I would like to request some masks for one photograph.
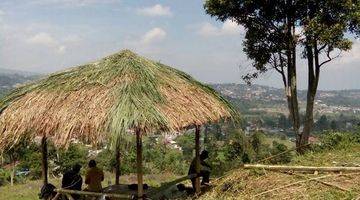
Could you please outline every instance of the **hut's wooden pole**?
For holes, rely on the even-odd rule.
[[[137,153],[137,172],[138,190],[138,199],[143,199],[144,192],[143,189],[143,177],[142,160],[142,135],[140,131],[140,129],[136,129],[136,135]]]
[[[42,173],[43,183],[44,185],[48,184],[48,155],[47,142],[47,138],[44,136],[41,141],[41,145],[42,159]]]
[[[120,169],[120,145],[118,141],[116,145],[115,156],[116,161],[115,170],[115,184],[118,185],[119,185]]]
[[[196,172],[198,176],[197,177],[195,180],[195,189],[196,193],[200,193],[201,192],[200,187],[200,176],[199,178],[200,170],[200,126],[195,125],[195,150],[196,168]]]

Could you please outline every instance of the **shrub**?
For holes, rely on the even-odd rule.
[[[71,169],[73,165],[78,164],[79,164],[84,167],[87,163],[87,150],[84,145],[76,144],[70,144],[69,148],[67,150],[65,149],[59,150],[59,158],[55,162],[59,167],[59,171],[57,172],[63,173]]]
[[[2,186],[8,183],[10,182],[8,181],[10,178],[10,171],[6,170],[2,168],[0,168],[0,186]]]
[[[291,162],[292,155],[291,152],[285,152],[289,149],[288,148],[286,145],[279,143],[275,141],[273,141],[273,148],[271,150],[271,154],[274,155],[278,155],[270,160],[271,163],[274,164],[280,164],[287,163]]]

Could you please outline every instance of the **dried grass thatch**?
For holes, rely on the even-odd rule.
[[[66,146],[71,138],[75,138],[94,143],[102,142],[106,139],[117,139],[126,131],[138,128],[144,133],[149,133],[157,131],[176,131],[194,124],[198,125],[219,120],[223,118],[236,118],[236,112],[225,100],[212,89],[198,82],[188,75],[171,67],[143,58],[128,50],[124,50],[95,62],[77,67],[61,72],[53,74],[43,79],[18,88],[0,101],[0,147],[9,147],[25,137],[44,136],[51,137],[56,146]]]

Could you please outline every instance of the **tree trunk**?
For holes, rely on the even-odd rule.
[[[120,175],[121,175],[120,172],[120,160],[121,162],[120,157],[121,159],[120,151],[120,147],[119,142],[116,143],[115,158],[116,162],[115,167],[115,185],[119,185]]]
[[[286,91],[287,98],[289,111],[293,126],[294,133],[296,137],[297,145],[300,138],[299,127],[300,129],[300,120],[298,103],[297,92],[297,85],[296,62],[296,45],[294,37],[294,22],[291,16],[293,15],[292,10],[293,5],[291,0],[287,0],[287,5],[289,9],[287,15],[286,24],[287,22],[287,48],[286,52],[287,56],[287,71],[288,69],[287,78],[287,82],[288,80]]]
[[[43,183],[44,185],[48,184],[48,157],[47,142],[47,138],[44,136],[41,141],[42,160],[42,173]]]
[[[121,158],[120,149],[120,143],[119,139],[117,139],[115,147],[115,185],[119,185],[120,183],[120,174],[121,176],[120,167]]]
[[[143,177],[142,160],[142,135],[140,131],[140,129],[136,129],[136,136],[137,154],[137,172],[138,190],[138,199],[143,199],[144,194],[143,187]]]
[[[314,100],[315,98],[313,90],[314,90],[315,79],[314,64],[314,54],[312,46],[310,44],[306,44],[306,52],[308,63],[308,87],[307,94],[306,111],[304,123],[304,127],[299,143],[300,149],[299,147],[298,152],[303,153],[304,153],[304,148],[301,148],[308,143],[308,139],[313,125],[313,112]],[[307,41],[311,41],[309,37],[307,37]]]
[[[2,152],[1,155],[1,161],[0,165],[3,166],[4,164],[4,156]]]
[[[314,105],[319,79],[320,72],[319,69],[320,69],[318,59],[319,61],[319,54],[317,50],[317,44],[315,41],[313,46],[308,45],[306,46],[307,50],[308,70],[308,87],[307,96],[306,111],[304,125],[303,134],[302,132],[300,143],[301,146],[305,146],[308,142],[309,137],[311,133],[314,123],[313,115]],[[304,152],[304,148],[300,148],[300,153]],[[309,38],[306,39],[310,42],[312,40]]]
[[[209,141],[208,132],[208,126],[210,125],[205,125],[204,130],[204,147],[206,144],[206,148],[207,146]]]
[[[14,184],[15,170],[16,161],[14,156],[10,156],[11,164],[12,164],[12,168],[10,176],[10,181],[12,187]]]
[[[313,109],[315,96],[314,95],[315,82],[314,61],[314,55],[312,47],[308,43],[306,46],[306,52],[308,63],[308,89],[307,94],[306,111],[304,123],[304,127],[299,143],[300,149],[299,147],[298,152],[303,153],[304,153],[304,148],[300,148],[302,147],[308,143],[308,139],[313,126]]]
[[[196,164],[195,166],[197,177],[195,180],[195,189],[196,193],[200,193],[201,192],[200,187],[200,176],[199,178],[201,168],[200,165],[200,126],[197,126],[196,124],[195,129],[195,154]]]

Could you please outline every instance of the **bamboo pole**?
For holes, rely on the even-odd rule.
[[[342,174],[337,174],[333,175],[327,175],[319,177],[316,177],[304,180],[294,182],[283,186],[271,189],[257,194],[253,196],[253,198],[269,193],[275,191],[289,187],[295,185],[302,183],[307,183],[305,182],[313,181],[326,178],[331,177],[336,177],[344,175]]]
[[[195,164],[196,172],[197,176],[195,180],[195,189],[196,193],[200,193],[201,192],[200,183],[200,176],[199,178],[200,172],[200,126],[195,125],[195,152],[196,166]]]
[[[116,143],[115,158],[116,162],[115,169],[115,185],[119,185],[120,183],[119,184],[120,180],[119,182],[120,176],[120,146],[119,142]]]
[[[119,198],[124,199],[122,198],[130,199],[131,197],[131,195],[123,194],[104,193],[91,192],[87,191],[70,190],[66,189],[65,189],[55,189],[55,192],[63,194],[76,194],[86,196],[104,196],[114,198]]]
[[[140,131],[140,129],[136,129],[136,136],[137,154],[137,172],[138,190],[138,199],[143,199],[143,193],[144,195],[143,186],[143,177],[142,160],[142,135]]]
[[[41,145],[42,159],[42,173],[43,183],[44,185],[48,184],[48,157],[47,142],[47,138],[44,136],[41,141]]]
[[[331,183],[316,179],[317,180],[313,180],[315,181],[322,184],[332,187],[336,188],[343,191],[349,192],[351,191],[347,189],[338,185],[333,184]],[[300,174],[295,174],[296,176],[304,178],[309,178],[304,175]]]
[[[276,171],[283,171],[281,170],[288,171],[313,171],[333,172],[340,172],[338,171],[345,172],[360,172],[360,167],[325,167],[305,166],[294,166],[274,165],[268,165],[254,164],[256,165],[250,164],[245,164],[244,167],[246,169],[262,169]]]

